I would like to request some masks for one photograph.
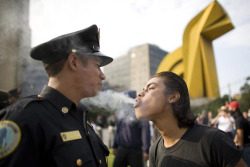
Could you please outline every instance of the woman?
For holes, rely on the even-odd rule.
[[[224,106],[221,106],[221,107],[218,112],[218,114],[211,122],[212,124],[216,124],[218,128],[219,129],[227,133],[232,139],[232,140],[234,139],[235,131],[234,127],[235,125],[235,121],[234,119],[227,110],[228,109]]]
[[[153,122],[160,132],[161,136],[150,148],[150,167],[167,166],[179,167],[184,166],[200,166],[204,167],[209,166],[246,166],[242,159],[240,150],[235,145],[232,139],[231,139],[223,132],[217,129],[201,125],[195,124],[196,116],[190,111],[190,103],[188,90],[185,81],[177,75],[171,72],[162,72],[153,76],[147,83],[142,92],[138,94],[134,105],[136,117],[141,120],[145,119]]]

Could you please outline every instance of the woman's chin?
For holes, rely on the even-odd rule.
[[[140,120],[147,120],[147,118],[143,115],[142,115],[140,111],[135,109],[135,114],[137,119]]]

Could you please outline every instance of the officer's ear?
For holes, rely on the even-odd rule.
[[[169,103],[174,103],[180,99],[180,93],[179,92],[175,92],[171,94],[169,98]]]
[[[77,65],[79,60],[77,59],[79,59],[77,55],[75,53],[71,53],[68,57],[67,59],[70,69],[74,70],[72,71],[77,71]]]

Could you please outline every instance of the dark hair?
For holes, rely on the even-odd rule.
[[[61,59],[61,60],[56,62],[56,63],[51,64],[47,64],[43,63],[46,73],[47,73],[48,77],[52,77],[58,74],[62,69],[67,59],[65,58]]]
[[[67,59],[68,58],[64,58],[59,61],[55,63],[51,64],[48,64],[50,65],[44,63],[44,65],[46,72],[49,77],[57,75],[62,69]],[[88,60],[89,56],[85,55],[76,55],[79,57],[85,67],[88,63]]]
[[[180,96],[179,100],[172,104],[173,112],[173,113],[178,120],[178,125],[180,128],[183,127],[189,127],[194,124],[195,121],[197,116],[192,112],[191,111],[190,104],[190,100],[187,86],[185,82],[181,77],[174,73],[173,72],[165,71],[166,72],[161,72],[154,75],[153,77],[157,77],[162,78],[166,88],[166,93],[170,93],[179,92]]]

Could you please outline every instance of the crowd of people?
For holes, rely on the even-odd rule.
[[[113,152],[116,156],[114,163],[114,167],[117,166],[122,166],[126,167],[127,165],[134,166],[148,166],[149,152],[149,147],[161,136],[158,130],[155,125],[152,121],[147,121],[143,123],[136,119],[135,115],[131,114],[130,117],[122,118],[124,119],[118,121],[114,113],[107,120],[108,132],[110,132],[106,136],[108,140],[108,146]],[[240,112],[240,106],[237,101],[233,101],[227,105],[222,106],[217,110],[217,114],[214,118],[211,111],[207,112],[206,110],[203,110],[200,115],[196,118],[195,123],[200,124],[214,128],[219,129],[227,134],[230,139],[242,150],[243,158],[244,162],[248,164],[250,159],[249,155],[250,153],[248,148],[250,145],[250,124],[249,117],[246,113],[245,117],[243,113]],[[144,158],[136,156],[136,151],[138,145],[140,149],[139,155],[144,154]],[[96,122],[105,122],[98,120],[101,116],[98,116]],[[131,113],[135,112],[132,108]],[[135,96],[130,97],[135,99]],[[141,135],[143,131],[144,136]],[[98,133],[98,130],[95,131]]]
[[[10,91],[0,90],[0,109],[2,109],[12,104],[20,98],[21,90],[17,88],[11,90]]]
[[[82,30],[60,36],[32,48],[30,56],[34,59],[42,62],[49,79],[47,83],[38,95],[33,95],[19,99],[12,104],[13,100],[4,92],[0,92],[1,97],[0,124],[0,166],[10,167],[14,166],[25,167],[30,166],[39,167],[43,166],[56,167],[82,166],[87,167],[107,167],[106,159],[110,153],[110,147],[115,155],[114,167],[127,167],[139,167],[148,166],[147,161],[150,167],[167,166],[175,167],[198,166],[222,167],[227,166],[245,167],[250,165],[250,142],[248,117],[240,111],[239,103],[235,101],[226,106],[222,106],[214,118],[204,110],[199,118],[191,111],[189,94],[187,86],[183,78],[172,72],[166,71],[155,74],[146,84],[138,94],[128,93],[131,98],[135,98],[135,104],[128,104],[129,113],[126,117],[118,118],[113,114],[109,119],[108,130],[111,134],[108,147],[103,143],[103,134],[104,120],[100,114],[94,124],[88,122],[88,110],[80,103],[80,99],[96,96],[101,89],[102,82],[106,77],[100,67],[107,65],[114,60],[100,52],[100,30],[95,24]]]
[[[219,129],[226,133],[235,143],[236,145],[241,147],[243,151],[243,158],[248,165],[250,165],[250,109],[247,111],[241,112],[239,103],[236,101],[232,101],[232,102],[224,106],[222,106],[218,109],[217,114],[214,118],[211,111],[207,112],[204,109],[199,117],[197,117],[197,122],[200,124],[211,126]]]

